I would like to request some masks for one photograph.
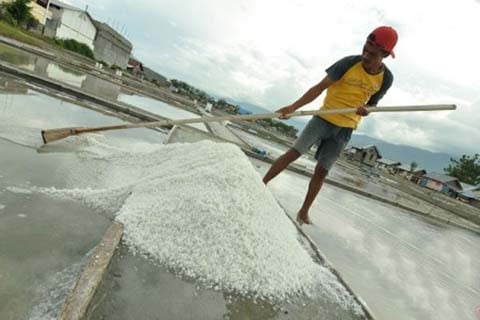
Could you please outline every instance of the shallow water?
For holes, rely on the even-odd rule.
[[[480,237],[476,234],[447,225],[432,223],[401,209],[380,203],[326,184],[313,206],[311,215],[315,225],[304,227],[307,232],[351,286],[353,290],[367,302],[377,319],[467,319],[474,320],[478,318],[475,312],[480,303],[480,258],[478,254],[480,245]],[[270,187],[281,204],[294,216],[301,205],[308,183],[308,178],[286,171],[271,182]],[[257,168],[261,174],[269,168],[259,162]]]
[[[124,102],[150,112],[156,114],[160,115],[164,117],[176,120],[181,119],[186,119],[199,118],[200,116],[194,113],[175,107],[171,106],[164,102],[149,97],[134,95],[121,94],[118,98],[118,101]],[[194,123],[189,126],[194,127],[203,131],[208,132],[208,131],[204,123]]]
[[[89,172],[77,173],[70,169],[82,161],[63,141],[42,147],[40,128],[50,128],[83,125],[103,125],[123,122],[122,120],[93,111],[30,89],[23,84],[3,76],[0,80],[0,159],[0,244],[0,319],[47,319],[56,313],[71,285],[77,278],[86,255],[99,241],[110,224],[112,216],[91,208],[79,202],[51,198],[31,191],[31,186],[55,186],[59,188],[73,187],[70,183],[77,180],[78,175],[89,176]],[[106,133],[106,136],[120,144],[136,141],[148,141],[161,144],[166,135],[147,129],[136,129],[119,132]]]
[[[67,285],[70,278],[70,285],[79,274],[74,270],[67,272],[74,265],[82,263],[86,254],[98,243],[104,231],[110,224],[109,218],[79,203],[52,199],[29,191],[30,185],[65,185],[69,171],[63,170],[67,164],[74,165],[75,159],[67,155],[57,155],[53,157],[36,153],[33,149],[14,144],[0,139],[0,149],[2,153],[0,160],[0,202],[3,207],[0,212],[0,319],[28,319],[36,306],[42,303],[53,305],[60,303],[64,296],[52,297],[41,292],[47,289],[53,292],[61,290]],[[65,281],[55,282],[61,272],[66,273]]]
[[[304,303],[294,304],[284,303],[280,305],[273,305],[265,301],[254,301],[248,298],[227,294],[223,292],[204,289],[193,282],[179,279],[162,267],[140,257],[132,255],[125,247],[121,247],[115,256],[104,283],[94,298],[93,305],[88,314],[92,320],[109,319],[123,320],[136,319],[175,319],[181,320],[206,319],[254,320],[277,319],[307,320],[314,319],[337,319],[352,320],[357,318],[334,303],[323,299],[315,300],[303,300]]]
[[[4,44],[0,44],[0,59],[14,65],[19,68],[33,72],[38,75],[62,82],[67,84],[84,90],[89,93],[101,96],[112,100],[116,100],[121,90],[120,86],[113,83],[63,65],[58,64],[48,59]]]

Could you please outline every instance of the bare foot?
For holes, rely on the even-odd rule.
[[[301,225],[303,224],[307,224],[311,225],[312,223],[308,215],[308,211],[307,211],[300,209],[297,215],[296,221]]]

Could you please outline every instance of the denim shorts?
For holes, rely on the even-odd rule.
[[[293,147],[297,151],[302,154],[306,153],[314,144],[318,146],[315,156],[317,164],[327,171],[330,170],[336,160],[347,145],[351,137],[353,129],[341,127],[335,125],[317,116],[313,116],[304,129]]]

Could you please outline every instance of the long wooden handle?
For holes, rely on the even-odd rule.
[[[218,122],[230,120],[235,121],[247,121],[277,118],[281,116],[281,113],[265,113],[261,114],[237,115],[218,116],[193,118],[176,120],[162,120],[158,121],[133,124],[116,125],[92,128],[76,128],[74,134],[121,129],[147,127],[156,127],[176,125],[197,123]],[[389,112],[422,111],[445,110],[456,110],[456,105],[424,105],[422,106],[401,106],[379,107],[367,107],[366,109],[370,112]],[[327,114],[338,114],[355,113],[357,108],[345,108],[343,109],[313,110],[309,111],[297,111],[288,115],[288,117],[292,117]]]
[[[248,115],[232,115],[212,117],[202,117],[178,120],[165,120],[132,124],[128,124],[90,128],[78,128],[78,127],[43,130],[41,133],[44,143],[47,143],[65,138],[74,135],[90,132],[124,129],[146,127],[157,127],[196,123],[217,122],[229,120],[235,121],[242,120],[246,121],[277,118],[283,114],[277,113],[252,114]],[[380,107],[367,107],[368,112],[388,112],[411,111],[456,110],[456,105],[424,105],[422,106],[402,106]],[[338,109],[303,111],[294,112],[286,116],[292,117],[327,114],[336,114],[355,113],[357,108],[348,108],[344,109]]]

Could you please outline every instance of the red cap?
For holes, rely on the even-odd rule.
[[[373,42],[374,44],[390,54],[395,59],[395,55],[393,51],[398,39],[398,35],[396,31],[392,27],[386,26],[380,26],[371,32],[367,39]]]

